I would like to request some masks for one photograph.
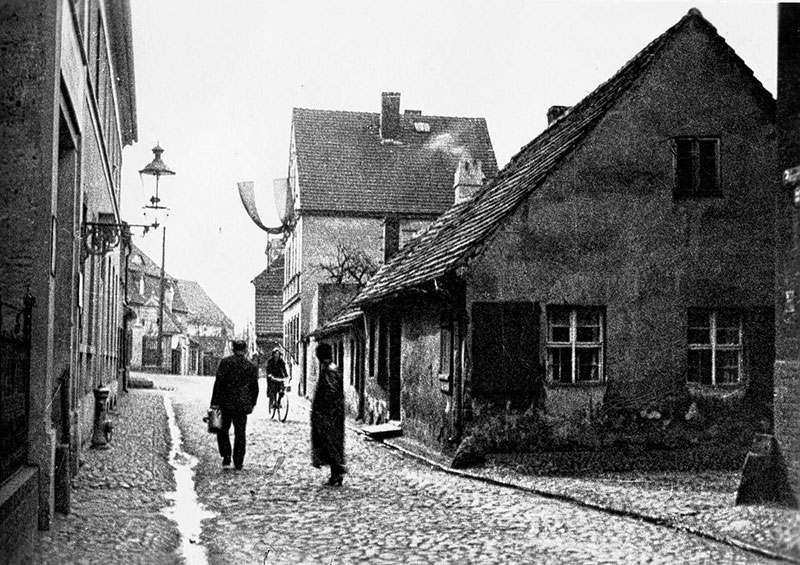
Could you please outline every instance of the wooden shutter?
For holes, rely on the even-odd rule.
[[[539,355],[539,326],[540,308],[538,303],[528,302],[475,302],[472,307],[473,338],[472,343],[472,372],[471,389],[474,397],[498,400],[510,400],[515,404],[526,404],[532,399],[534,378],[540,370],[538,359]]]

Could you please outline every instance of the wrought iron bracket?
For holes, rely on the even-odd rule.
[[[146,225],[138,224],[95,222],[85,222],[81,228],[81,238],[83,242],[85,251],[90,255],[104,255],[110,252],[116,248],[122,240],[130,238],[130,228],[143,228],[143,235],[147,234],[149,230],[158,228],[160,224],[156,222]]]

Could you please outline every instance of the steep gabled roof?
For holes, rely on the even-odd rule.
[[[397,214],[439,215],[454,202],[453,179],[459,158],[466,156],[481,160],[486,178],[496,175],[497,166],[485,119],[435,116],[428,116],[407,111],[400,116],[400,144],[381,144],[379,113],[317,110],[294,108],[293,125],[300,195],[299,202],[301,210],[331,213],[362,213],[386,215]],[[430,131],[418,131],[415,123],[428,124]]]
[[[143,277],[144,283],[144,292],[140,293],[139,284],[135,277],[129,277],[127,292],[127,301],[131,304],[145,304],[150,296],[160,296],[160,283],[161,269],[153,260],[134,244],[132,244],[131,252],[128,258],[128,269],[129,273],[138,273]],[[169,274],[165,272],[165,281],[171,281],[174,285],[174,280]]]
[[[256,276],[251,282],[254,286],[256,290],[272,290],[276,292],[282,292],[284,280],[284,256],[282,253],[270,263],[269,266]]]
[[[180,300],[188,312],[187,321],[194,324],[225,327],[233,327],[233,323],[207,294],[201,286],[195,281],[177,280],[176,296],[174,300]]]
[[[502,223],[532,192],[538,188],[563,159],[573,151],[606,113],[647,71],[653,61],[676,32],[690,22],[694,22],[725,46],[748,73],[759,98],[769,104],[774,104],[772,97],[755,78],[750,70],[716,32],[716,30],[695,8],[677,23],[643,49],[614,75],[550,125],[545,131],[524,147],[499,174],[486,185],[470,200],[454,206],[432,224],[417,238],[404,247],[372,277],[353,304],[362,305],[433,280],[466,264],[469,259],[477,254]]]

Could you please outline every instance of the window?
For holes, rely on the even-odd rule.
[[[603,345],[604,333],[602,308],[549,306],[547,310],[547,370],[548,380],[555,383],[571,384],[589,382],[601,382],[603,378]]]
[[[675,196],[681,198],[708,197],[721,196],[719,168],[719,138],[711,138],[679,137],[674,139],[675,171]]]
[[[688,349],[688,381],[705,385],[722,385],[739,383],[741,376],[742,346],[742,319],[741,312],[734,310],[689,309],[687,333]]]

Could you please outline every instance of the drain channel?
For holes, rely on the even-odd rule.
[[[168,419],[171,441],[171,446],[169,456],[169,463],[173,467],[176,486],[175,491],[166,494],[166,498],[173,503],[162,509],[162,513],[175,522],[181,537],[181,543],[180,550],[187,564],[208,565],[208,560],[205,546],[201,542],[202,520],[216,516],[213,512],[207,510],[199,501],[195,490],[194,473],[194,468],[199,460],[182,449],[182,434],[177,424],[171,395],[164,395],[164,402]]]

